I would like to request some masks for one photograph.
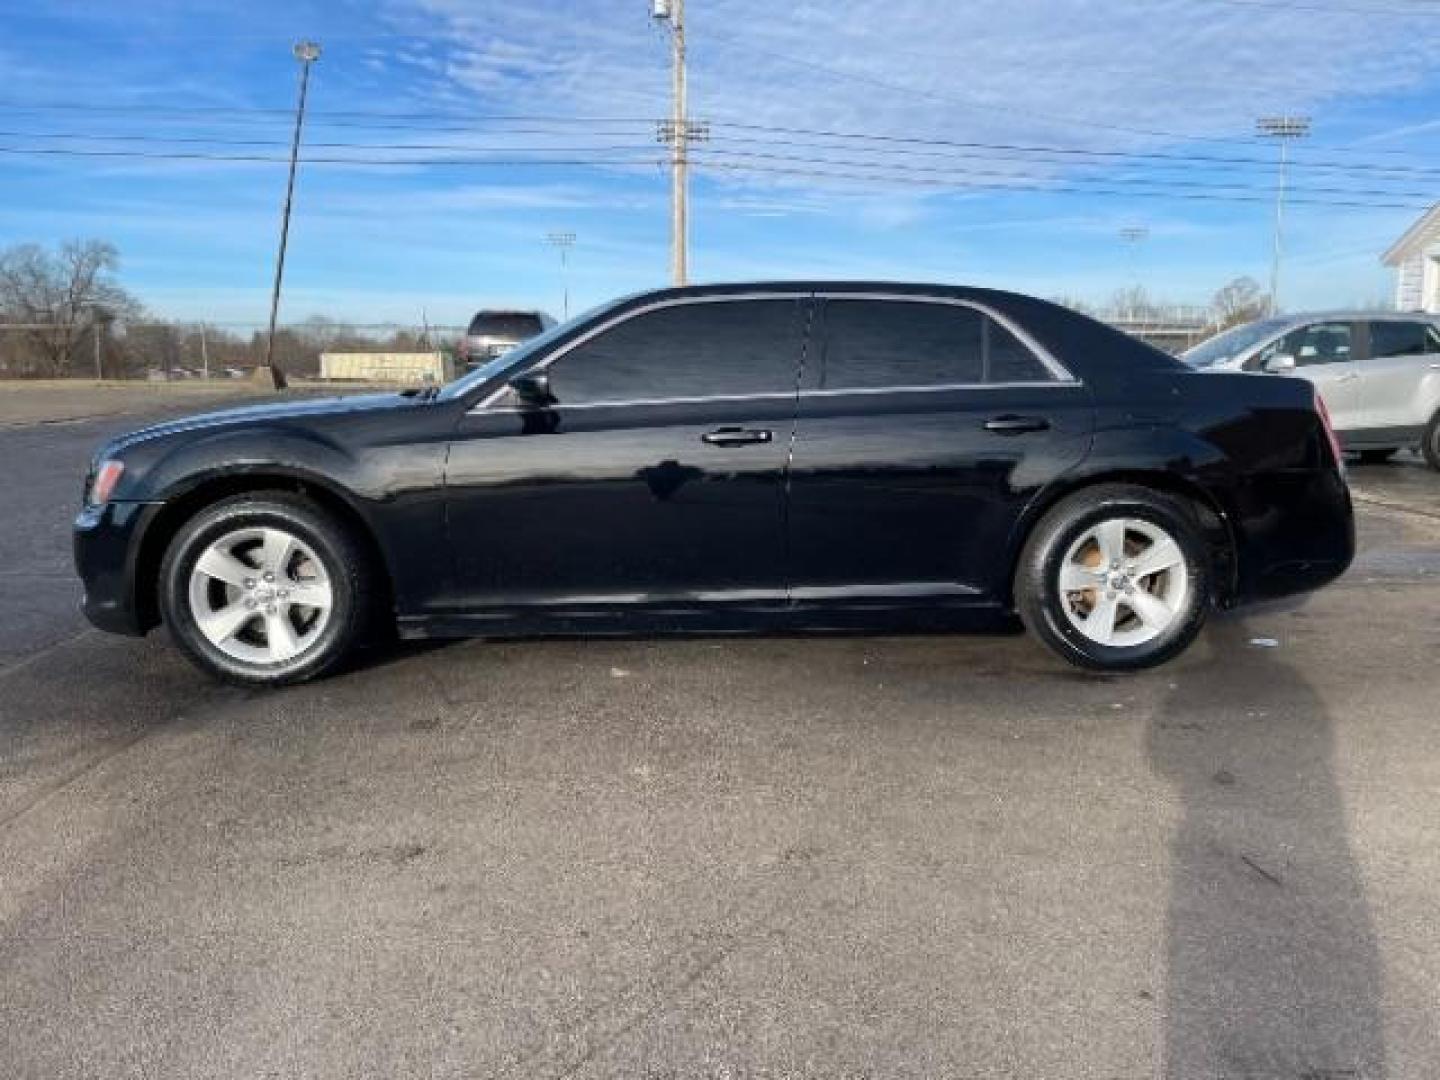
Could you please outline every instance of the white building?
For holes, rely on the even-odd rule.
[[[1411,226],[1381,258],[1385,265],[1396,268],[1395,308],[1400,311],[1423,311],[1429,313],[1440,313],[1440,203],[1437,203]]]

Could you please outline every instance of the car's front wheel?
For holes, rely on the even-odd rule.
[[[278,685],[310,679],[333,667],[355,643],[366,623],[371,580],[364,554],[342,526],[306,499],[282,491],[228,498],[205,509],[183,525],[169,546],[160,571],[160,602],[164,620],[177,643],[201,669],[228,681],[249,685]]]
[[[1191,504],[1171,494],[1138,486],[1116,484],[1084,489],[1059,502],[1037,525],[1023,550],[1015,581],[1016,606],[1027,627],[1061,657],[1078,666],[1099,670],[1133,670],[1157,665],[1179,654],[1195,639],[1208,613],[1210,594],[1209,553]]]

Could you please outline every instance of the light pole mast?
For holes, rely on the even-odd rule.
[[[1309,117],[1283,115],[1262,117],[1257,120],[1257,132],[1262,136],[1276,139],[1279,144],[1279,149],[1272,263],[1270,283],[1269,314],[1273,316],[1279,309],[1279,296],[1281,265],[1283,254],[1283,225],[1288,163],[1288,144],[1291,140],[1307,137],[1310,132],[1311,121]]]
[[[569,300],[568,269],[568,251],[576,242],[576,233],[567,231],[565,232],[552,232],[546,235],[545,243],[559,250],[560,256],[563,297],[563,321],[568,322],[570,305]]]
[[[1133,321],[1135,317],[1134,302],[1141,287],[1136,258],[1139,246],[1150,234],[1147,226],[1127,226],[1120,229],[1120,236],[1128,250],[1129,275],[1131,282],[1129,318]]]
[[[671,150],[672,188],[672,284],[680,286],[688,283],[688,144],[692,141],[701,141],[709,134],[704,125],[692,124],[688,118],[686,48],[685,0],[652,0],[652,17],[670,27],[672,44],[672,114],[670,120],[658,124],[659,141],[669,143]]]
[[[289,164],[289,171],[283,208],[280,238],[272,294],[266,343],[265,366],[269,371],[277,389],[284,386],[284,378],[275,371],[273,363],[274,341],[288,237],[294,189],[311,65],[321,56],[321,49],[318,43],[306,40],[295,43],[292,52],[301,65],[297,111]]]

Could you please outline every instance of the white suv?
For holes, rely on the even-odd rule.
[[[1318,388],[1345,449],[1358,452],[1363,462],[1383,461],[1403,446],[1419,446],[1430,466],[1440,471],[1440,320],[1425,315],[1378,312],[1343,312],[1288,316],[1262,320],[1231,329],[1187,351],[1180,359],[1196,369],[1210,371],[1253,371],[1304,377]]]

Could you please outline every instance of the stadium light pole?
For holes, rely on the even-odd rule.
[[[563,298],[563,316],[562,321],[568,322],[569,317],[568,253],[570,248],[574,246],[577,238],[575,233],[570,231],[548,233],[544,241],[547,245],[557,248],[560,254],[561,274]]]
[[[1278,141],[1279,149],[1272,263],[1270,283],[1269,314],[1273,316],[1279,309],[1279,297],[1281,266],[1283,254],[1283,225],[1288,163],[1288,145],[1291,140],[1307,137],[1310,133],[1311,119],[1305,116],[1282,115],[1261,117],[1257,121],[1257,132],[1263,137],[1272,138]]]
[[[292,53],[300,65],[298,103],[290,156],[286,192],[283,206],[280,238],[271,300],[265,356],[265,366],[278,390],[284,387],[284,377],[275,370],[273,362],[274,343],[294,190],[311,65],[321,57],[321,46],[314,41],[302,40],[293,45]]]

